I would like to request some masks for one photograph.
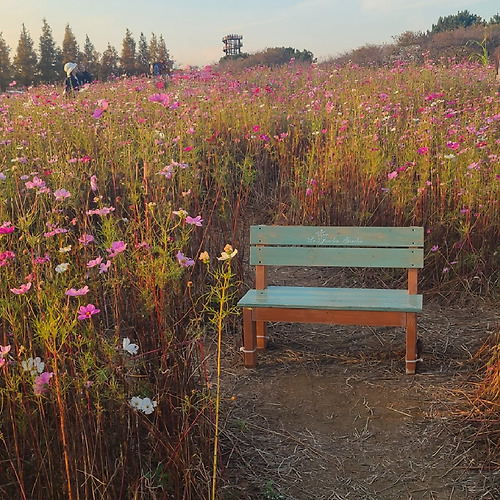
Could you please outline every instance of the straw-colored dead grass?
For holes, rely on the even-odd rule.
[[[500,499],[500,470],[488,461],[487,441],[478,439],[478,428],[471,416],[471,405],[482,377],[484,361],[475,355],[481,346],[498,328],[500,314],[493,306],[480,302],[475,305],[441,307],[428,299],[419,321],[419,334],[424,343],[423,361],[415,377],[404,375],[404,333],[399,329],[279,324],[271,328],[270,350],[260,355],[257,369],[248,370],[243,367],[238,351],[239,333],[227,340],[222,387],[225,396],[222,439],[224,471],[222,498],[233,499],[391,499]]]

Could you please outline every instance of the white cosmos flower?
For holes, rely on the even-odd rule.
[[[140,397],[136,396],[135,396],[130,399],[129,403],[133,409],[134,408],[136,410],[141,410],[142,406],[142,400]]]
[[[33,375],[40,374],[44,371],[45,363],[41,361],[40,357],[36,356],[38,357],[33,358],[31,357],[26,360],[22,360],[21,364],[24,371],[28,371]]]
[[[123,349],[127,352],[132,355],[137,354],[139,347],[136,343],[131,343],[130,339],[127,337],[123,339]]]
[[[58,273],[62,273],[68,270],[69,266],[69,263],[62,263],[58,265],[57,265],[55,269],[56,272]]]
[[[157,401],[152,401],[151,399],[146,397],[142,401],[142,406],[141,411],[142,411],[146,414],[152,414],[154,410],[157,405]]]
[[[238,252],[237,248],[233,250],[233,249],[231,245],[227,244],[224,248],[224,250],[221,254],[221,257],[216,258],[220,261],[223,261],[232,259]]]
[[[149,397],[141,398],[139,396],[135,396],[130,399],[129,403],[134,410],[141,411],[148,415],[154,412],[157,405],[157,401],[151,400]]]

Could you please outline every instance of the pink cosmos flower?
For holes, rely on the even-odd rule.
[[[431,252],[435,252],[437,251],[439,247],[438,245],[435,245],[431,247]]]
[[[101,309],[97,309],[93,304],[90,303],[85,306],[80,306],[78,313],[78,319],[80,320],[84,320],[90,318],[94,315],[99,313]]]
[[[69,198],[71,195],[71,193],[65,189],[63,188],[53,192],[53,194],[55,197],[57,201],[61,201],[65,199],[65,198]]]
[[[94,241],[96,239],[90,234],[83,234],[79,239],[78,241],[83,245],[85,246]]]
[[[32,181],[27,181],[24,186],[28,189],[43,188],[47,185],[45,183],[43,180],[36,176],[34,176]]]
[[[423,155],[427,153],[428,153],[428,147],[424,147],[426,146],[419,148],[417,152],[419,153],[417,154]]]
[[[50,379],[51,379],[54,374],[53,372],[44,372],[39,375],[35,377],[35,380],[33,386],[34,391],[35,395],[40,395],[47,392]]]
[[[11,349],[11,345],[4,346],[0,345],[0,358],[2,358],[7,354],[9,353]]]
[[[111,248],[105,250],[109,253],[109,257],[112,258],[114,257],[125,250],[127,246],[127,244],[122,241],[116,241],[111,244]]]
[[[10,251],[6,251],[0,254],[0,267],[5,266],[8,264],[8,260],[11,259],[15,259],[15,253]]]
[[[172,176],[174,169],[173,170],[173,165],[169,165],[165,167],[160,171],[156,173],[160,174],[158,175],[163,175],[167,178],[170,179]]]
[[[82,287],[84,288],[78,289],[78,290],[74,288],[68,289],[65,293],[65,295],[70,296],[81,296],[86,295],[89,291],[89,287],[87,286]]]
[[[151,102],[156,102],[163,105],[163,106],[167,106],[168,105],[170,101],[170,97],[166,94],[162,93],[157,93],[150,96],[149,96],[148,100]]]
[[[86,211],[86,214],[89,215],[108,215],[113,212],[115,211],[115,207],[102,207],[104,208],[94,210],[90,210]]]
[[[96,257],[98,258],[89,261],[86,266],[88,268],[92,268],[96,266],[101,264],[102,260],[103,260],[102,257]]]
[[[50,256],[47,252],[43,257],[37,257],[33,259],[33,265],[37,265],[46,263],[50,261]]]
[[[95,192],[98,190],[97,179],[96,175],[92,175],[90,179],[90,183],[91,189],[94,193]]]
[[[63,234],[68,232],[68,229],[60,228],[55,227],[52,231],[47,232],[43,234],[44,237],[49,238],[54,236],[58,234]]]
[[[0,227],[0,235],[3,234],[8,234],[13,233],[13,232],[15,228],[11,223],[11,222],[6,221],[8,222],[4,222]]]
[[[388,174],[388,179],[390,180],[396,178],[398,176],[398,172],[396,171],[394,171]]]
[[[195,225],[201,227],[202,225],[203,220],[200,215],[199,215],[194,218],[190,216],[187,216],[185,220],[187,224]]]
[[[109,260],[108,259],[106,263],[101,263],[99,266],[99,274],[107,273],[111,264],[111,261]]]
[[[189,267],[193,265],[194,265],[195,261],[194,260],[187,257],[179,250],[176,255],[176,257],[181,267]]]
[[[23,284],[18,288],[11,288],[10,291],[15,294],[18,295],[25,294],[31,287],[32,283],[31,282],[27,282],[29,283]]]

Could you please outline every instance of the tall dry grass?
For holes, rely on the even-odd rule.
[[[490,71],[472,63],[441,69],[430,62],[422,67],[399,64],[377,70],[354,67],[301,66],[293,64],[281,69],[256,68],[236,73],[219,74],[210,69],[172,77],[167,90],[146,79],[120,79],[107,84],[96,84],[68,99],[55,87],[26,89],[23,94],[0,97],[0,181],[0,371],[0,492],[8,498],[213,498],[214,427],[219,406],[204,355],[203,338],[217,334],[211,329],[206,304],[217,285],[199,258],[205,250],[214,263],[227,242],[240,251],[232,266],[236,280],[247,281],[244,263],[248,226],[253,223],[348,225],[423,225],[426,230],[426,264],[420,286],[428,291],[497,294],[499,289],[499,141],[500,102]],[[240,328],[233,314],[216,328],[219,334]]]

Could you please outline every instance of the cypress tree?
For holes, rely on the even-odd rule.
[[[78,44],[76,39],[69,25],[70,24],[66,24],[64,36],[62,46],[62,63],[63,65],[69,62],[73,62],[77,63],[79,60],[80,53]]]
[[[138,74],[145,74],[149,73],[149,68],[151,60],[150,59],[150,55],[148,46],[147,41],[143,33],[141,33],[139,39],[137,57],[137,70]]]
[[[43,83],[52,83],[60,79],[62,63],[61,59],[62,57],[60,49],[58,49],[53,38],[52,30],[44,17],[43,22],[42,31],[39,42],[38,80]]]
[[[1,32],[0,33],[0,91],[5,91],[8,85],[12,80],[12,68],[9,54],[10,52],[10,47],[6,43]]]
[[[121,69],[123,73],[128,75],[132,75],[136,73],[136,43],[129,29],[127,29],[126,34],[123,40],[122,45],[122,50],[120,59]]]
[[[99,76],[100,80],[104,81],[112,75],[116,76],[119,72],[118,64],[119,60],[118,54],[115,48],[108,43],[107,49],[103,52],[100,65]]]
[[[98,76],[99,70],[99,55],[94,46],[87,35],[86,36],[83,53],[83,58],[82,62],[88,72],[95,78]]]
[[[162,35],[160,35],[158,43],[158,61],[163,62],[165,65],[167,72],[170,73],[172,69],[173,65],[173,61],[170,57],[169,51],[167,50],[165,42]]]
[[[149,51],[150,61],[148,62],[152,63],[156,61],[158,61],[158,40],[155,34],[153,32],[151,35],[149,46]]]
[[[35,78],[37,66],[37,56],[34,48],[34,44],[32,39],[24,24],[23,23],[22,27],[16,53],[14,57],[13,63],[15,78],[18,83],[26,86],[35,82]]]

